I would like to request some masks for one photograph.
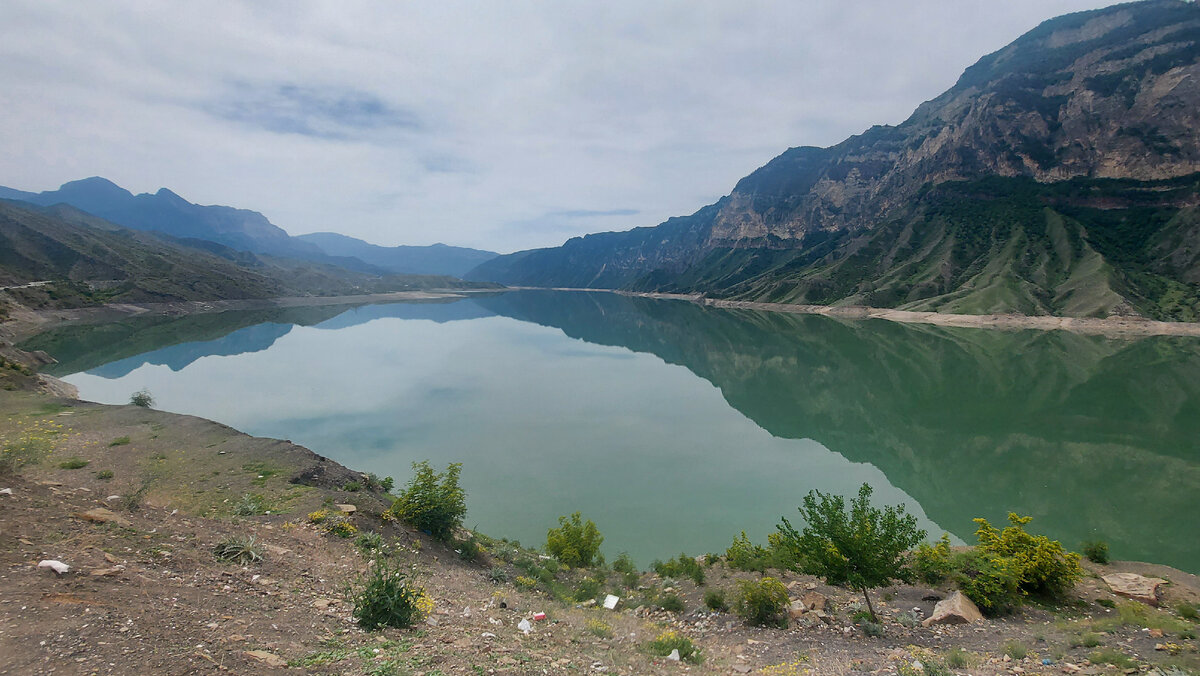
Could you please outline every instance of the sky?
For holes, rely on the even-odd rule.
[[[505,252],[560,243],[575,235],[653,225],[715,202],[741,178],[791,146],[830,146],[875,124],[900,124],[916,106],[950,88],[964,68],[1050,17],[1112,4],[1085,0],[733,1],[562,1],[314,2],[4,0],[0,5],[0,92],[0,185],[37,192],[99,174],[136,193],[169,188],[195,204],[222,204],[260,211],[291,234],[333,230],[382,245],[446,243]]]

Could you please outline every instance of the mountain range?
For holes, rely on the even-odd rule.
[[[514,285],[621,289],[701,294],[758,301],[873,306],[966,313],[1008,312],[1081,316],[1137,315],[1189,321],[1200,318],[1200,31],[1200,4],[1175,0],[1150,0],[1062,16],[1045,22],[967,69],[951,89],[922,105],[898,126],[877,126],[829,148],[792,147],[737,183],[728,195],[690,215],[670,219],[658,226],[573,238],[560,247],[519,252],[485,261],[466,277]]]
[[[498,254],[491,252],[439,244],[425,247],[381,247],[334,233],[320,233],[293,237],[258,212],[219,205],[207,206],[193,204],[165,187],[154,193],[133,194],[101,176],[68,182],[56,190],[33,193],[0,186],[0,199],[17,200],[43,206],[65,204],[128,228],[162,233],[175,237],[211,241],[236,250],[331,265],[369,274],[415,274],[460,276],[469,269]]]

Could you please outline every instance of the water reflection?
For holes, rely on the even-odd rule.
[[[70,378],[91,399],[119,402],[141,386],[149,387],[164,407],[213,418],[253,433],[290,438],[356,467],[403,478],[410,460],[465,461],[471,525],[538,543],[557,515],[581,509],[602,527],[610,551],[630,550],[645,564],[652,557],[720,549],[742,528],[760,537],[812,487],[851,493],[863,479],[874,483],[882,500],[902,500],[963,540],[972,540],[974,515],[1001,521],[1009,509],[1035,515],[1035,525],[1071,546],[1088,537],[1106,538],[1119,558],[1142,558],[1200,571],[1200,547],[1190,535],[1190,517],[1200,506],[1200,392],[1200,341],[1176,338],[1117,341],[1060,332],[997,332],[728,310],[598,293],[517,292],[451,303],[309,310],[303,316],[228,314],[223,335],[217,316],[195,317],[41,337],[37,346],[60,358],[62,371],[92,369]]]

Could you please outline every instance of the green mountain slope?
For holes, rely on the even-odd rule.
[[[336,266],[268,257],[235,250],[210,241],[172,238],[148,232],[125,229],[64,204],[48,208],[0,200],[0,286],[22,286],[31,282],[51,281],[51,285],[7,290],[9,294],[35,306],[70,306],[117,300],[131,302],[267,298],[288,295],[336,295],[420,288],[470,286],[453,278],[356,273]]]
[[[921,106],[902,125],[876,127],[830,148],[794,147],[740,181],[728,197],[689,216],[648,228],[576,238],[559,247],[496,258],[477,267],[467,277],[518,285],[611,288],[683,292],[761,300],[878,305],[958,312],[1013,312],[1081,315],[1144,314],[1161,318],[1192,319],[1197,307],[1194,228],[1200,166],[1200,112],[1200,5],[1172,0],[1150,0],[1051,19],[965,71],[953,88]]]

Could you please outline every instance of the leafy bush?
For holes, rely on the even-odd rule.
[[[952,563],[949,537],[945,532],[938,542],[931,545],[924,542],[919,545],[913,557],[912,566],[917,578],[929,584],[938,584],[950,576],[954,569]]]
[[[612,564],[612,569],[622,575],[622,582],[624,586],[629,588],[636,587],[640,580],[640,574],[628,553],[622,552]]]
[[[559,528],[553,528],[548,531],[547,537],[546,550],[560,562],[568,567],[588,567],[592,564],[604,539],[591,520],[583,521],[580,512],[575,512],[569,517],[559,517]]]
[[[259,562],[263,560],[263,554],[254,537],[231,537],[223,540],[213,547],[213,554],[218,560],[243,565]]]
[[[490,582],[497,584],[507,583],[510,579],[509,570],[501,566],[493,566],[489,571],[488,575]]]
[[[349,481],[342,486],[342,490],[348,492],[359,492],[362,488],[362,484],[357,481]]]
[[[739,594],[734,611],[750,625],[787,627],[787,610],[789,602],[787,590],[780,581],[772,577],[765,577],[757,581],[747,580],[739,581]]]
[[[354,536],[358,533],[358,529],[354,524],[344,520],[339,520],[331,524],[326,527],[327,532],[342,538],[349,538]]]
[[[666,593],[657,597],[655,605],[664,610],[671,612],[681,613],[685,611],[685,606],[681,598],[677,595],[673,593]]]
[[[694,663],[700,662],[701,658],[700,654],[690,639],[680,635],[674,631],[669,630],[662,633],[646,646],[648,651],[652,654],[663,657],[670,655],[673,651],[678,650],[679,655],[682,660]]]
[[[96,478],[100,480],[104,480],[106,481],[112,479],[114,476],[114,472],[111,470],[102,470],[96,473]]]
[[[151,408],[154,404],[154,400],[150,393],[144,388],[132,394],[130,398],[130,404],[144,408]]]
[[[806,572],[823,577],[830,584],[843,584],[859,590],[864,596],[873,620],[877,620],[867,589],[885,585],[896,579],[904,580],[909,577],[903,554],[925,538],[925,531],[918,529],[916,516],[907,514],[903,505],[888,506],[881,510],[870,505],[872,488],[864,482],[860,487],[857,497],[851,501],[849,514],[842,496],[825,495],[816,490],[809,491],[799,509],[806,523],[803,532],[797,532],[785,517],[777,528],[784,539],[804,560]]]
[[[325,509],[318,509],[308,514],[307,517],[308,521],[313,524],[319,524],[325,521],[329,518],[330,514],[329,510]]]
[[[678,578],[690,578],[698,585],[705,585],[705,573],[703,567],[693,558],[682,552],[677,558],[664,562],[656,560],[652,565],[653,570],[663,577]]]
[[[1003,558],[990,558],[977,551],[971,551],[956,557],[955,566],[958,570],[956,581],[960,590],[977,605],[982,612],[989,615],[1009,614],[1023,603],[1024,595],[1020,588],[1020,575],[1011,559]]]
[[[767,569],[770,556],[767,549],[751,542],[743,530],[739,536],[735,537],[725,554],[727,565],[732,569],[750,572],[763,572]]]
[[[705,606],[711,610],[721,612],[727,612],[729,608],[723,592],[718,589],[710,589],[705,592],[703,599]]]
[[[869,620],[864,620],[859,626],[865,636],[875,638],[884,636],[884,628],[881,623],[873,622]]]
[[[72,457],[60,462],[58,466],[62,469],[69,470],[81,469],[87,466],[90,461],[76,457]]]
[[[389,510],[399,518],[443,541],[449,540],[455,531],[461,524],[466,512],[465,493],[458,485],[462,463],[451,463],[444,473],[435,473],[426,460],[418,463],[413,463],[414,475]]]
[[[456,552],[461,560],[469,562],[479,562],[483,561],[485,551],[480,544],[477,536],[473,533],[468,537],[456,542]]]
[[[378,562],[372,567],[360,588],[352,597],[353,615],[360,626],[367,630],[374,630],[383,626],[402,628],[410,627],[432,610],[433,602],[422,589],[412,584],[405,574],[384,562]]]
[[[1050,598],[1058,598],[1070,590],[1083,574],[1078,554],[1065,551],[1060,542],[1051,540],[1043,535],[1034,536],[1024,530],[1024,526],[1032,521],[1032,517],[1022,517],[1010,512],[1008,519],[1012,525],[1001,531],[990,525],[986,519],[974,519],[979,526],[976,532],[980,550],[990,559],[1003,562],[1002,567],[1012,570],[1017,575],[1021,592],[1028,594],[1034,594]]]
[[[518,575],[514,580],[514,585],[520,589],[530,590],[537,586],[538,580],[526,576]]]
[[[1110,561],[1108,544],[1104,541],[1097,540],[1093,541],[1084,542],[1081,547],[1084,556],[1091,561],[1098,564],[1106,564]]]

